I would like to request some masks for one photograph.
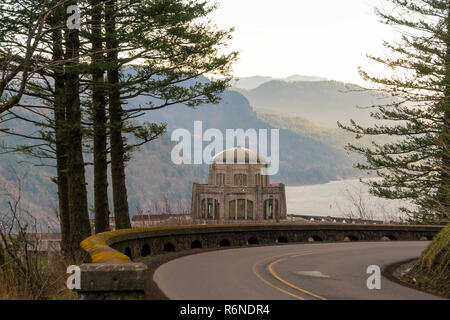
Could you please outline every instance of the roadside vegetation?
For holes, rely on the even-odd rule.
[[[434,239],[430,246],[426,250],[418,262],[413,267],[410,272],[403,277],[403,280],[416,287],[423,290],[449,298],[450,298],[450,223]]]
[[[45,241],[51,231],[42,226],[29,208],[22,200],[22,192],[25,178],[17,176],[12,190],[0,187],[0,202],[6,202],[5,206],[0,207],[0,300],[32,300],[75,299],[77,295],[66,287],[67,272],[67,265],[76,264],[73,260],[67,260],[59,250],[59,245],[54,242]]]
[[[394,28],[400,33],[400,40],[395,42],[385,42],[385,49],[390,53],[383,57],[369,56],[374,62],[393,70],[387,75],[374,73],[360,69],[360,75],[368,82],[372,84],[371,90],[384,92],[393,98],[393,102],[369,106],[373,111],[370,116],[379,124],[370,126],[365,126],[352,119],[348,125],[339,123],[339,127],[361,139],[369,137],[390,137],[394,139],[386,143],[374,143],[369,147],[361,143],[348,145],[346,150],[364,156],[364,160],[355,166],[364,172],[373,173],[380,179],[367,181],[373,195],[383,198],[409,201],[415,206],[401,209],[408,217],[408,222],[414,224],[445,224],[449,222],[450,214],[450,4],[448,0],[413,0],[409,1],[397,0],[389,0],[385,3],[391,6],[392,10],[378,10],[377,14],[381,22]],[[448,224],[426,250],[417,264],[404,276],[408,282],[419,288],[444,295],[448,297],[450,290],[450,271],[449,266],[450,228]]]
[[[401,41],[385,44],[387,54],[381,57],[369,56],[375,63],[393,70],[390,74],[371,72],[360,69],[360,73],[364,80],[371,84],[367,90],[382,92],[392,97],[392,103],[378,103],[366,107],[372,109],[371,116],[377,123],[369,127],[350,119],[350,125],[339,123],[340,128],[355,135],[358,140],[374,137],[389,137],[393,140],[383,143],[375,142],[368,147],[362,143],[348,145],[347,150],[365,158],[355,166],[363,172],[375,174],[380,179],[367,181],[373,195],[383,198],[409,201],[415,205],[411,208],[402,208],[410,223],[419,224],[438,224],[449,219],[450,205],[450,6],[448,0],[437,0],[433,1],[421,0],[406,1],[400,0],[389,0],[385,2],[394,10],[377,10],[381,22],[395,28],[401,37]]]
[[[66,288],[66,266],[65,259],[58,253],[51,257],[40,256],[30,252],[23,252],[19,255],[15,254],[11,256],[8,253],[0,252],[0,300],[71,300],[77,298],[76,293]],[[23,241],[17,240],[23,244]]]

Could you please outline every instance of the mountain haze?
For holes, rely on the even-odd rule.
[[[232,83],[233,86],[238,89],[250,90],[254,89],[267,82],[275,80],[287,82],[308,81],[327,81],[327,78],[312,76],[293,75],[286,78],[275,78],[268,76],[257,76],[247,77],[235,78]]]
[[[374,105],[388,103],[391,99],[379,92],[365,90],[357,85],[344,83],[335,81],[304,81],[290,82],[275,80],[263,83],[255,89],[249,90],[235,89],[246,97],[255,110],[271,113],[299,117],[312,122],[317,125],[332,128],[337,128],[337,121],[348,123],[351,118],[361,124],[366,125],[374,123],[370,116],[370,107]]]
[[[202,121],[204,131],[210,128],[220,129],[225,136],[225,129],[277,129],[276,123],[270,124],[258,116],[244,96],[232,90],[224,92],[222,101],[218,104],[191,108],[181,105],[176,105],[160,110],[146,113],[140,120],[157,123],[168,122],[168,132],[163,137],[144,146],[134,153],[132,159],[127,166],[127,185],[131,213],[135,215],[140,209],[151,210],[156,202],[167,196],[175,205],[182,204],[189,209],[192,183],[197,182],[203,183],[207,182],[208,164],[176,166],[171,160],[171,152],[176,142],[170,141],[170,136],[173,130],[181,128],[193,131],[194,121]],[[289,185],[296,185],[322,183],[356,176],[357,172],[352,167],[352,161],[346,154],[340,145],[332,146],[320,132],[311,135],[306,132],[280,127],[280,173],[272,178],[272,182],[283,182]],[[32,160],[18,154],[0,155],[4,161],[0,162],[0,180],[3,185],[13,184],[14,176],[10,169],[11,163],[20,174],[26,174],[24,200],[41,220],[54,220],[57,197],[56,186],[50,179],[56,175],[54,168],[35,167],[30,164]],[[87,166],[86,172],[91,208],[92,206],[93,174],[91,166]],[[24,143],[23,139],[8,137],[0,134],[0,141],[7,141],[9,145]],[[148,102],[147,98],[140,97],[127,102],[127,107],[133,107]],[[16,125],[16,132],[25,126]],[[0,207],[4,209],[7,203],[3,202]],[[205,142],[203,148],[210,144]]]

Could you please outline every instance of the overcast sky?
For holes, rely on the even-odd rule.
[[[294,74],[323,76],[331,79],[357,83],[362,83],[357,71],[358,66],[366,67],[369,71],[382,70],[367,59],[366,54],[378,55],[385,53],[382,45],[384,40],[393,40],[395,33],[393,29],[380,23],[374,13],[374,7],[387,3],[380,0],[215,0],[220,3],[220,7],[211,17],[213,22],[222,27],[237,27],[230,48],[240,51],[239,61],[235,65],[234,76],[266,75],[276,77],[286,77]]]

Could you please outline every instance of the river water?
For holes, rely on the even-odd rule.
[[[324,216],[347,217],[352,211],[355,215],[357,207],[363,207],[369,218],[374,219],[391,220],[403,216],[399,211],[400,207],[410,205],[403,201],[382,199],[369,194],[368,187],[358,180],[350,180],[336,181],[324,184],[304,186],[286,186],[287,207],[288,214],[306,215],[313,216]],[[353,203],[359,203],[357,206]]]

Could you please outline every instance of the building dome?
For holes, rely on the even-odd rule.
[[[251,150],[241,147],[234,147],[236,148],[231,148],[217,154],[212,160],[211,164],[265,164],[267,163],[264,157],[260,156],[255,152]]]
[[[255,152],[242,147],[228,149],[218,154],[212,159],[209,169],[208,184],[193,183],[191,210],[192,219],[202,221],[253,221],[279,221],[287,218],[285,188],[284,184],[271,184],[269,175],[264,170],[268,165],[267,160],[260,156]]]

